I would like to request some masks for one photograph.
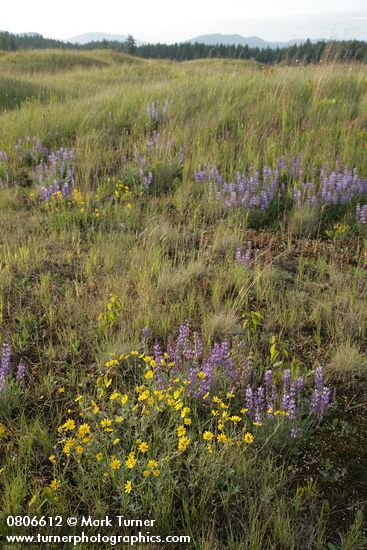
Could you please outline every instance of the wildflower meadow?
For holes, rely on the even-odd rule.
[[[0,536],[20,531],[5,518],[94,517],[119,516],[155,521],[153,531],[163,537],[186,535],[191,542],[159,545],[163,548],[278,550],[308,549],[351,550],[366,548],[367,458],[366,376],[367,362],[367,68],[360,64],[330,64],[266,68],[252,61],[208,59],[181,63],[137,58],[106,50],[67,53],[46,51],[1,54],[0,118]],[[91,523],[82,529],[91,537],[100,529]],[[81,543],[82,548],[111,548],[106,544]],[[37,531],[36,522],[22,528],[27,535]],[[9,101],[16,80],[19,99]],[[119,528],[120,536],[131,532],[126,525]],[[78,527],[69,527],[67,533],[79,534]],[[139,541],[137,548],[154,547]]]

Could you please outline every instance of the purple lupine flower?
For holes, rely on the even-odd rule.
[[[34,170],[32,176],[33,181],[41,185],[40,194],[41,199],[45,200],[49,200],[54,193],[61,192],[64,197],[71,196],[75,183],[74,167],[73,166],[74,153],[73,149],[68,149],[61,147],[59,150],[49,153],[47,158],[41,158],[39,163]],[[37,149],[39,152],[42,148],[38,143]],[[44,149],[42,154],[45,155],[46,149]]]
[[[367,204],[366,204],[361,207],[359,203],[358,203],[356,207],[356,219],[358,224],[365,225],[367,222]]]
[[[323,370],[322,366],[316,367],[315,376],[315,387],[312,394],[310,404],[310,414],[322,416],[326,410],[329,405],[332,394],[332,390],[324,385],[323,374]]]
[[[182,324],[179,329],[179,333],[178,337],[176,341],[176,346],[178,350],[181,350],[184,346],[189,336],[189,326],[187,325]]]
[[[297,394],[301,392],[304,389],[305,383],[304,379],[302,377],[298,377],[296,381],[296,392]]]
[[[188,340],[187,340],[184,345],[183,351],[183,355],[185,359],[191,363],[194,359],[195,355],[195,351],[190,341]]]
[[[318,389],[322,389],[324,384],[323,379],[323,367],[321,366],[317,366],[315,372],[315,385],[317,388]]]
[[[288,412],[289,404],[290,400],[290,396],[288,392],[285,390],[284,389],[282,400],[282,405],[283,411]]]
[[[248,413],[251,417],[253,413],[254,404],[253,393],[252,389],[250,385],[248,385],[245,391],[245,402],[246,408],[248,409]]]
[[[162,362],[164,358],[159,342],[156,342],[153,349],[154,353],[155,363],[156,361],[155,377],[157,384],[158,389],[160,390],[164,388],[164,382],[161,370],[162,370]]]
[[[254,396],[254,400],[255,406],[259,411],[262,411],[264,407],[265,401],[265,391],[263,387],[261,386],[259,387],[258,387],[256,392]]]
[[[2,345],[2,353],[1,357],[0,374],[4,377],[11,373],[11,349],[9,344],[5,342]]]
[[[288,392],[290,388],[291,370],[289,369],[285,369],[283,375],[283,380],[284,390]]]
[[[167,352],[171,361],[173,361],[176,366],[179,362],[180,364],[180,359],[179,352],[177,352],[174,339],[173,339],[171,335],[168,339],[167,346]]]
[[[16,373],[16,380],[20,382],[23,382],[26,372],[26,367],[24,362],[23,359],[21,359],[18,365]]]
[[[196,384],[198,379],[198,369],[193,366],[191,366],[191,368],[189,370],[188,376],[190,392],[192,392],[192,391]]]
[[[259,408],[256,405],[254,414],[253,416],[254,422],[259,423],[261,423],[261,416]]]
[[[269,368],[264,374],[264,383],[267,389],[268,389],[271,387],[272,383],[272,376],[273,374],[271,370]]]
[[[143,328],[141,332],[142,332],[143,339],[146,340],[148,339],[151,333],[151,332],[150,328],[146,326],[146,327]]]
[[[197,363],[203,356],[203,344],[201,339],[198,333],[194,332],[193,336],[194,348],[194,361]]]
[[[289,416],[288,417],[290,421],[294,422],[296,418],[296,402],[294,398],[292,397],[290,397],[288,401],[288,406],[287,411]]]
[[[332,390],[325,386],[324,387],[321,394],[320,403],[320,414],[323,415],[329,405],[332,392]]]

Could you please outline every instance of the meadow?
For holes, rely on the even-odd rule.
[[[159,535],[190,535],[191,543],[176,548],[221,549],[362,549],[366,547],[367,459],[366,371],[367,289],[367,67],[359,64],[265,67],[253,62],[215,59],[180,63],[137,58],[108,51],[78,52],[50,50],[0,54],[0,381],[0,535],[13,531],[6,524],[7,516],[114,516],[155,519]],[[16,534],[38,532],[32,526]],[[84,528],[91,536],[102,529]]]

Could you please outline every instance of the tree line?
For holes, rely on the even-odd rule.
[[[348,61],[367,62],[367,42],[355,40],[341,41],[319,41],[314,43],[307,39],[304,43],[280,48],[253,48],[248,46],[219,44],[215,46],[197,42],[193,43],[188,42],[171,44],[160,43],[136,45],[134,38],[130,35],[125,42],[111,41],[95,41],[84,44],[77,44],[67,43],[59,40],[44,38],[41,34],[23,35],[17,35],[6,32],[0,32],[0,50],[9,51],[28,49],[53,49],[58,48],[78,50],[109,49],[120,52],[126,52],[141,57],[182,61],[209,58],[223,58],[251,60],[266,64],[291,63],[317,63],[323,61]]]

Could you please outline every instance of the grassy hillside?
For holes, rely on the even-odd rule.
[[[3,54],[0,58],[0,340],[3,346],[0,376],[0,495],[3,535],[10,530],[4,525],[7,515],[64,516],[119,514],[156,520],[155,534],[191,536],[191,548],[212,549],[363,549],[366,543],[365,507],[367,499],[366,411],[367,243],[367,68],[358,64],[267,68],[248,62],[213,60],[182,63],[147,61],[107,51],[75,52],[44,51]],[[108,531],[88,528],[88,534]]]

